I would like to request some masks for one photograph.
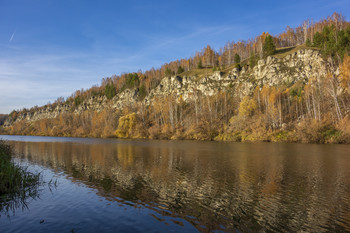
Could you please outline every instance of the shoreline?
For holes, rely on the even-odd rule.
[[[224,138],[223,140],[222,138],[218,139],[218,135],[215,139],[207,140],[208,139],[199,140],[201,139],[185,138],[160,138],[138,137],[119,137],[115,136],[103,137],[96,137],[85,135],[80,136],[74,135],[39,135],[17,134],[6,134],[0,133],[0,136],[17,136],[40,137],[48,137],[65,138],[88,139],[104,139],[127,140],[136,140],[155,141],[159,140],[164,141],[185,141],[208,142],[215,142],[238,143],[275,143],[280,144],[285,143],[296,144],[300,144],[333,145],[350,145],[350,142],[344,142],[330,141],[326,140],[322,142],[306,142],[299,139],[291,140],[284,140],[286,139],[279,140],[275,138],[271,140],[231,140]]]

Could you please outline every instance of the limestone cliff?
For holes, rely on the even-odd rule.
[[[268,86],[281,85],[291,85],[299,81],[307,83],[310,78],[324,76],[327,72],[327,66],[328,62],[324,60],[318,50],[308,49],[300,49],[281,56],[270,56],[265,59],[259,60],[256,66],[252,68],[245,66],[240,70],[236,68],[229,70],[211,72],[207,74],[203,73],[199,74],[187,74],[169,77],[164,77],[156,88],[152,89],[148,95],[142,101],[146,104],[150,104],[155,97],[165,96],[172,94],[182,97],[184,101],[188,101],[196,94],[201,94],[205,96],[211,96],[217,93],[221,90],[230,89],[241,96],[249,95],[257,86],[270,85]],[[8,117],[4,125],[9,126],[15,122],[21,120],[34,121],[47,118],[54,118],[64,113],[71,112],[78,114],[85,110],[100,111],[105,108],[122,109],[124,106],[133,105],[140,101],[138,89],[127,89],[109,100],[104,96],[92,97],[78,105],[70,104],[63,104],[49,105],[28,111],[22,111],[15,117]]]

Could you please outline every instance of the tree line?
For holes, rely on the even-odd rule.
[[[100,86],[95,86],[87,90],[79,90],[67,99],[61,98],[51,105],[67,103],[78,106],[85,100],[94,96],[104,96],[108,99],[129,88],[136,88],[140,100],[136,105],[128,106],[121,110],[115,110],[107,107],[101,112],[85,111],[81,114],[65,113],[54,119],[46,119],[31,123],[23,121],[15,124],[8,129],[8,133],[20,133],[36,135],[109,137],[132,138],[179,139],[253,141],[296,141],[326,143],[327,142],[350,143],[350,106],[350,58],[348,54],[350,50],[350,25],[341,14],[334,13],[332,16],[318,22],[305,21],[302,25],[294,29],[287,27],[286,31],[274,37],[266,32],[252,40],[228,43],[216,53],[209,45],[189,59],[184,59],[165,64],[161,68],[124,74],[103,79]],[[243,64],[250,70],[259,59],[274,54],[278,48],[298,45],[319,48],[326,59],[331,57],[327,75],[312,77],[308,83],[298,82],[290,85],[270,86],[258,86],[251,95],[243,97],[236,95],[240,91],[229,89],[219,91],[215,96],[205,96],[195,91],[190,101],[186,102],[174,94],[154,98],[149,106],[141,101],[154,88],[158,85],[164,76],[189,74],[194,70],[220,70],[233,65],[240,69]],[[14,112],[9,115],[15,118],[18,113]],[[39,109],[35,107],[31,111]]]
[[[236,42],[232,41],[225,44],[225,46],[216,51],[209,45],[197,52],[191,57],[186,59],[182,59],[163,64],[159,69],[153,68],[146,71],[139,71],[131,73],[124,73],[120,75],[114,75],[110,77],[103,78],[100,85],[95,85],[86,90],[82,89],[75,92],[67,98],[60,97],[52,104],[53,106],[63,103],[74,103],[77,107],[85,100],[94,96],[105,96],[109,99],[128,88],[136,88],[140,93],[140,99],[144,98],[150,91],[158,85],[164,76],[181,75],[190,75],[193,70],[203,69],[222,70],[234,65],[241,69],[240,61],[246,61],[247,68],[251,68],[255,66],[258,60],[275,53],[276,49],[303,45],[320,48],[325,56],[331,56],[337,66],[341,63],[346,52],[349,51],[350,35],[350,23],[346,21],[344,16],[335,12],[330,16],[317,22],[310,20],[304,21],[300,26],[293,28],[287,26],[285,31],[275,36],[265,32],[255,38]],[[31,111],[35,111],[40,107],[36,106]]]

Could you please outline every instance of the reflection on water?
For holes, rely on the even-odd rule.
[[[16,165],[8,167],[0,167],[0,178],[11,177],[14,185],[15,183],[18,189],[14,189],[10,192],[1,192],[6,190],[6,186],[0,186],[0,214],[0,218],[5,217],[10,218],[11,215],[14,215],[17,210],[24,210],[28,209],[28,204],[29,200],[34,200],[40,197],[40,186],[43,186],[44,184],[41,180],[40,174],[35,174],[28,172],[26,168]],[[7,169],[7,171],[2,171],[2,169]],[[7,173],[12,175],[2,175]],[[51,189],[51,182],[49,186]],[[1,190],[3,188],[5,190]]]
[[[136,206],[140,206],[153,211],[149,214],[158,221],[163,222],[172,217],[174,223],[181,226],[187,221],[199,231],[207,232],[218,230],[226,232],[241,231],[271,231],[286,232],[301,231],[314,232],[337,231],[350,231],[350,146],[324,145],[275,144],[254,144],[195,142],[94,140],[89,139],[76,141],[67,139],[66,141],[17,141],[13,142],[19,156],[34,164],[38,164],[68,175],[72,181],[84,184],[95,189],[98,195],[109,201]],[[97,209],[89,214],[94,215],[109,214]]]

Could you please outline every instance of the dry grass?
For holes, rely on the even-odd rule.
[[[287,47],[279,48],[277,49],[275,54],[272,56],[278,58],[283,58],[298,51],[302,49],[308,49],[315,50],[319,51],[320,49],[313,47],[309,47],[305,45],[301,45],[299,46]]]

